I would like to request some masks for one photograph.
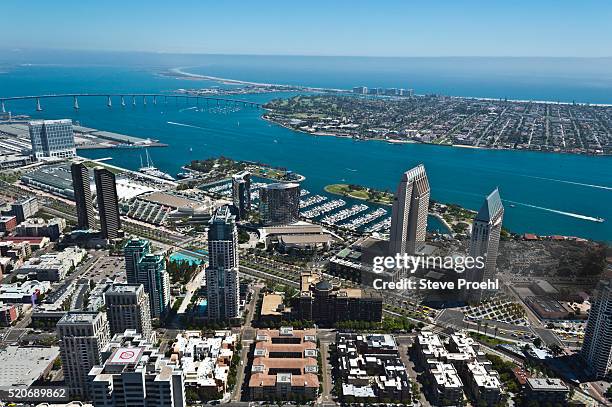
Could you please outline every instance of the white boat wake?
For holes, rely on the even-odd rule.
[[[601,223],[602,221],[600,218],[579,214],[568,212],[538,206],[525,203],[508,200],[503,199],[503,201],[518,205],[532,208],[550,212],[579,219],[595,222]]]
[[[206,128],[194,125],[187,124],[168,121],[167,124],[171,124],[172,125],[185,127],[194,128],[205,130],[206,130]]]
[[[583,183],[565,180],[556,179],[543,177],[526,175],[522,175],[522,176],[530,178],[545,180],[556,182],[564,183],[582,186],[593,188],[608,190],[612,190],[612,187],[611,187],[600,185]]]
[[[185,108],[179,110],[179,112],[182,112],[195,109],[197,110],[197,107],[195,106],[191,107]]]

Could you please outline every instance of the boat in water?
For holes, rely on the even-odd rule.
[[[171,181],[176,180],[172,176],[162,171],[155,167],[148,153],[148,150],[145,150],[146,156],[146,166],[144,166],[142,160],[142,156],[140,156],[141,164],[139,171],[144,174],[163,179]]]
[[[177,178],[180,179],[186,179],[194,177],[192,176],[194,175],[188,172],[180,172],[177,174]]]

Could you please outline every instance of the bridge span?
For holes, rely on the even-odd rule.
[[[24,96],[0,97],[1,111],[5,114],[10,101],[29,100],[35,101],[35,106],[37,111],[42,111],[43,107],[41,101],[45,99],[60,98],[72,99],[73,107],[77,111],[79,108],[78,98],[105,98],[107,107],[111,108],[113,104],[113,99],[118,99],[121,107],[127,106],[126,99],[133,106],[137,105],[139,100],[143,106],[147,106],[147,100],[150,100],[152,104],[157,105],[159,103],[167,104],[169,100],[174,99],[177,103],[179,99],[183,100],[187,103],[191,100],[195,99],[197,104],[201,100],[207,104],[214,103],[218,106],[222,103],[225,105],[241,105],[246,107],[261,108],[261,103],[241,99],[237,99],[222,97],[181,94],[138,93],[69,93],[65,94],[52,94]]]

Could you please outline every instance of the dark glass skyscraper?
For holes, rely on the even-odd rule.
[[[93,229],[95,226],[95,217],[94,213],[88,168],[82,163],[73,163],[71,166],[71,172],[73,183],[74,194],[77,212],[78,226],[81,229]]]
[[[250,192],[251,185],[250,172],[244,171],[237,174],[232,177],[232,196],[233,204],[237,211],[238,219],[244,219],[251,207],[251,190]]]
[[[124,247],[124,256],[125,260],[126,276],[128,284],[138,284],[138,264],[146,255],[150,253],[150,241],[143,239],[130,239]]]
[[[300,185],[296,183],[275,183],[266,185],[260,189],[260,197],[259,212],[264,225],[280,225],[294,223],[299,220],[300,190]]]
[[[94,170],[94,175],[96,187],[97,202],[101,225],[102,237],[109,239],[114,239],[118,237],[121,227],[115,176],[111,171],[103,167],[96,167]]]

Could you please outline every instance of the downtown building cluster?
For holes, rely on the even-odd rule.
[[[430,186],[425,167],[421,164],[402,174],[393,202],[389,241],[376,237],[364,237],[356,242],[350,247],[338,253],[330,259],[329,266],[330,273],[364,285],[372,286],[376,280],[398,282],[404,279],[413,278],[406,267],[386,267],[381,273],[374,270],[373,265],[376,258],[422,258],[425,266],[419,267],[419,271],[428,271],[429,258],[436,247],[429,246],[426,241],[430,201]],[[490,283],[495,281],[497,259],[503,219],[504,209],[498,189],[494,189],[485,199],[480,209],[473,219],[467,253],[456,255],[481,260],[483,267],[474,265],[466,269],[463,277],[472,285]],[[476,304],[491,296],[495,292],[484,289],[468,289],[458,293],[454,297],[468,303]],[[436,272],[446,273],[448,278],[458,278],[458,274],[452,270],[437,266]],[[449,277],[450,272],[455,275]]]
[[[463,403],[464,393],[477,404],[492,406],[498,405],[502,400],[503,391],[499,373],[492,369],[491,362],[486,359],[484,352],[480,350],[478,343],[464,332],[454,332],[447,340],[443,340],[439,335],[429,331],[422,331],[416,336],[412,351],[416,356],[416,362],[425,370],[426,382],[426,389],[432,402],[437,405],[450,406],[460,405]]]

